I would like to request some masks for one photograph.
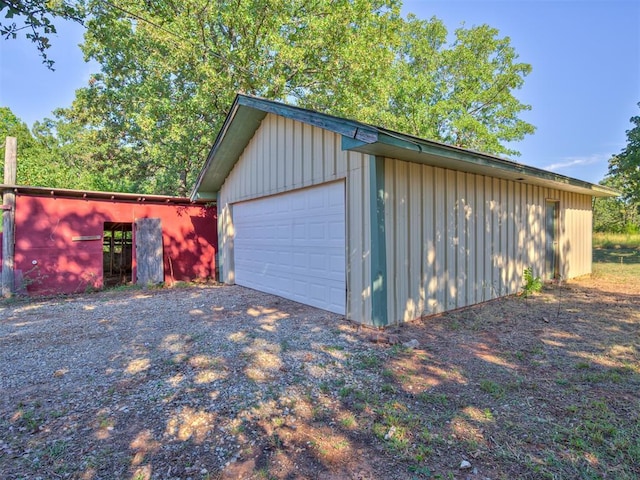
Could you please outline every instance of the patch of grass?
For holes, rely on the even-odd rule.
[[[446,394],[429,393],[425,391],[417,395],[417,398],[422,402],[428,404],[437,404],[445,406],[450,402]]]
[[[384,393],[391,394],[395,394],[397,391],[396,387],[391,384],[386,383],[382,385],[381,390]]]
[[[356,424],[356,420],[354,415],[353,414],[349,414],[342,418],[341,417],[340,424],[345,428],[350,429],[354,428]]]
[[[56,440],[50,445],[46,448],[45,453],[50,459],[55,460],[63,456],[68,447],[68,442],[61,440]]]
[[[505,387],[493,381],[489,380],[482,380],[480,383],[480,389],[484,392],[489,394],[496,399],[500,399],[504,397],[506,391]]]
[[[142,285],[135,283],[123,283],[125,284],[120,284],[110,287],[106,288],[105,291],[121,292],[130,291],[142,290],[144,288]]]
[[[612,249],[619,248],[636,249],[640,248],[640,233],[628,234],[602,233],[593,233],[593,248],[599,248]]]
[[[340,345],[324,345],[322,348],[323,350],[331,352],[334,351],[342,351],[344,350],[344,346]]]
[[[378,368],[382,365],[382,361],[375,353],[371,352],[372,353],[366,353],[358,355],[354,360],[355,360],[356,367],[370,369]]]

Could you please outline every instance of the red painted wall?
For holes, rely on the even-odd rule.
[[[15,249],[15,261],[16,277],[29,294],[45,294],[82,292],[89,288],[101,288],[103,277],[103,249],[102,238],[105,222],[121,222],[132,223],[139,218],[160,218],[162,226],[165,283],[215,278],[215,255],[217,248],[217,224],[215,207],[207,207],[200,205],[180,205],[70,198],[33,196],[18,193],[16,200]],[[73,237],[100,236],[99,240],[73,241]],[[133,276],[135,280],[135,235],[134,231]]]

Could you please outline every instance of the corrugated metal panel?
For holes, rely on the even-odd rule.
[[[369,323],[371,318],[370,291],[370,228],[366,221],[369,217],[369,156],[361,153],[342,151],[341,146],[341,136],[325,130],[268,113],[221,188],[218,208],[219,216],[221,279],[227,283],[234,283],[233,246],[234,231],[232,205],[237,202],[343,179],[346,183],[347,256],[348,260],[347,274],[347,317],[359,322]]]
[[[410,320],[426,314],[432,314],[469,305],[505,295],[517,293],[521,287],[524,268],[530,267],[536,276],[542,276],[545,264],[545,201],[559,200],[559,236],[561,273],[566,278],[589,273],[591,264],[591,200],[588,196],[439,168],[386,159],[385,174],[386,204],[385,209],[388,286],[388,314],[390,323]]]
[[[591,273],[592,249],[592,236],[584,232],[592,232],[592,201],[590,197],[569,192],[563,192],[560,200],[561,229],[559,242],[560,246],[561,273],[564,278],[571,278]]]

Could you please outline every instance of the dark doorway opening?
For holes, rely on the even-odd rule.
[[[132,250],[133,246],[132,235],[132,223],[104,222],[103,247],[103,283],[104,287],[114,286],[132,282]]]

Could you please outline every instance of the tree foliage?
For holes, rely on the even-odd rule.
[[[72,186],[76,188],[89,188],[91,180],[80,167],[74,168],[65,162],[62,152],[56,139],[48,132],[42,128],[42,124],[36,124],[37,134],[32,134],[27,125],[14,115],[8,107],[0,107],[0,140],[2,144],[0,151],[0,164],[4,163],[5,140],[7,136],[17,137],[17,183],[21,185],[40,186],[63,188],[68,188]]]
[[[75,143],[77,159],[105,190],[184,194],[188,193],[237,91],[290,103],[461,146],[498,154],[517,154],[504,145],[533,132],[533,127],[518,116],[530,107],[519,102],[515,96],[531,66],[519,62],[509,39],[500,37],[498,31],[486,25],[456,30],[451,42],[444,24],[439,19],[421,20],[413,16],[400,17],[400,0],[242,0],[213,2],[202,0],[117,1],[85,0],[87,33],[82,48],[87,59],[95,60],[102,67],[78,93],[71,107],[57,111],[57,120],[48,127],[71,160]]]
[[[610,158],[608,174],[601,183],[616,189],[622,193],[621,197],[615,198],[597,199],[594,204],[594,230],[599,232],[630,233],[640,231],[640,116],[634,116],[630,120],[634,127],[626,131],[627,139],[627,144],[620,153]]]
[[[7,39],[15,39],[22,30],[26,31],[25,36],[33,42],[40,53],[43,62],[49,69],[53,70],[54,60],[48,58],[47,51],[51,46],[50,35],[57,33],[54,21],[55,17],[80,21],[82,17],[82,2],[78,1],[71,5],[62,0],[0,0],[0,15],[4,14],[4,20],[0,20],[0,35]]]
[[[631,129],[626,131],[627,140],[627,144],[623,150],[618,154],[611,157],[609,161],[609,166],[608,177],[614,182],[616,186],[623,194],[624,200],[640,210],[640,116],[634,116],[629,121],[634,125]]]

